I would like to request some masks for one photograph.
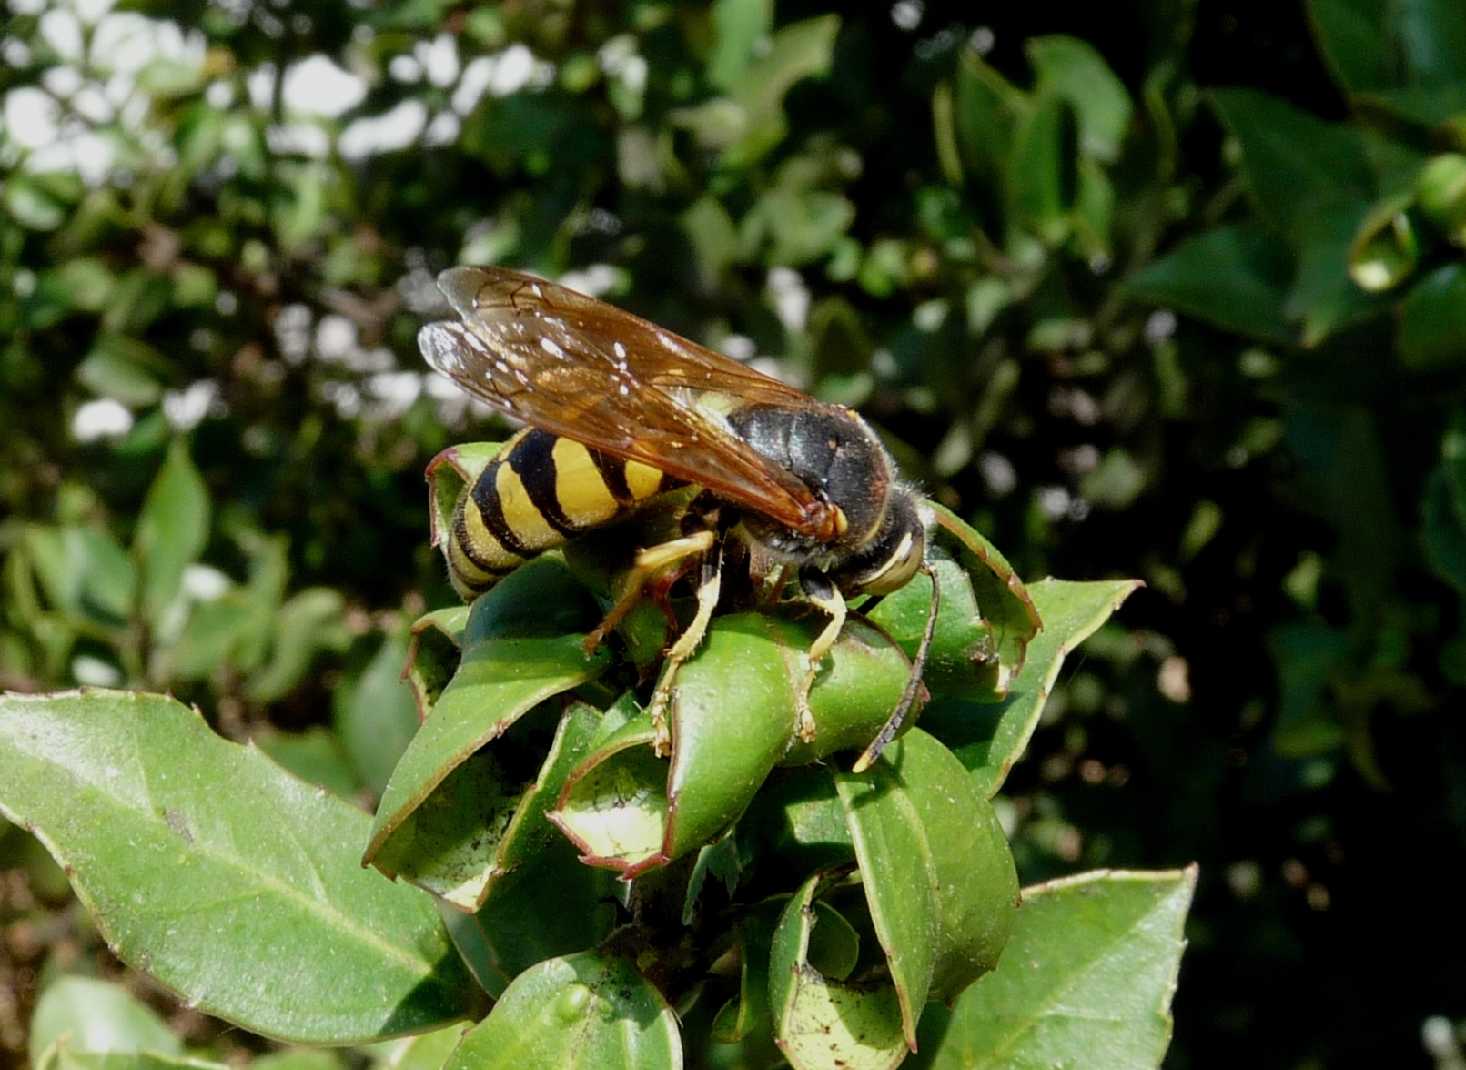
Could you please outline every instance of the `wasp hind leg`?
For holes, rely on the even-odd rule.
[[[670,699],[671,688],[678,670],[700,647],[720,598],[722,582],[723,549],[721,545],[704,556],[696,597],[696,610],[692,619],[664,656],[663,665],[649,705],[655,733],[653,743],[654,752],[660,757],[666,757],[671,751],[671,739],[666,714]],[[709,547],[714,533],[706,531]]]
[[[652,578],[690,557],[706,554],[715,542],[716,535],[710,530],[675,539],[638,551],[631,568],[626,574],[620,595],[597,627],[587,635],[583,645],[587,654],[593,653],[605,638],[641,599],[643,590]]]
[[[829,621],[812,643],[808,653],[808,668],[795,696],[799,735],[803,742],[810,742],[815,738],[816,728],[809,702],[810,693],[820,668],[843,628],[847,613],[847,607],[843,597],[828,577],[818,570],[806,567],[799,573],[800,585],[808,601],[829,616]]]

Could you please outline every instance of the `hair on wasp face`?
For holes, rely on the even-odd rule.
[[[663,712],[677,666],[696,651],[719,600],[726,539],[746,543],[748,560],[767,570],[794,567],[805,599],[830,617],[809,650],[810,667],[797,695],[800,736],[812,739],[814,726],[807,699],[816,671],[838,636],[847,612],[844,596],[889,593],[925,567],[926,530],[915,491],[900,481],[890,454],[863,418],[848,408],[827,403],[606,303],[545,280],[501,268],[453,268],[440,274],[439,285],[461,319],[423,326],[418,343],[427,362],[473,396],[529,426],[506,443],[457,503],[446,552],[455,587],[465,598],[480,594],[524,561],[573,537],[621,519],[665,492],[692,483],[717,505],[679,539],[640,551],[621,595],[591,640],[598,641],[640,596],[642,584],[700,561],[695,620],[668,652],[650,704],[661,750],[669,742]],[[935,581],[928,624],[903,700],[872,747],[885,746],[914,700],[936,613]]]

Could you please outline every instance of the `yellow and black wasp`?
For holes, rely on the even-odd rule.
[[[533,556],[623,517],[676,487],[702,488],[683,521],[685,534],[639,551],[619,600],[587,642],[594,646],[636,602],[647,582],[674,569],[699,568],[696,614],[668,653],[650,708],[665,750],[664,708],[674,672],[698,648],[721,596],[725,549],[736,544],[758,580],[795,571],[803,594],[830,619],[809,650],[809,669],[799,694],[799,731],[808,740],[815,730],[806,699],[818,667],[844,626],[847,596],[886,594],[925,570],[926,526],[916,493],[899,479],[891,457],[862,417],[846,407],[819,402],[803,392],[615,307],[557,284],[508,269],[459,267],[442,272],[437,283],[461,319],[426,324],[418,336],[426,362],[472,395],[529,426],[509,440],[457,503],[446,550],[453,584],[470,599]],[[895,734],[915,699],[936,618],[937,587],[934,576],[926,628],[903,698],[854,767],[866,768]]]

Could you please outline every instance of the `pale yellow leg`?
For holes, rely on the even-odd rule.
[[[836,641],[845,623],[847,608],[843,597],[823,575],[804,573],[801,577],[801,585],[810,602],[829,616],[830,620],[811,645],[808,654],[808,667],[796,696],[796,708],[798,716],[798,729],[801,740],[807,743],[815,738],[816,728],[809,702],[809,696],[821,665]]]
[[[696,594],[697,606],[694,616],[677,640],[666,653],[660,675],[649,705],[655,732],[653,743],[654,751],[659,757],[666,757],[671,752],[671,741],[666,714],[673,682],[679,667],[696,652],[704,639],[721,593],[722,555],[720,549],[704,562],[702,574]]]
[[[587,636],[584,645],[587,654],[592,653],[604,639],[639,601],[644,587],[659,572],[691,556],[706,553],[713,545],[716,537],[712,531],[703,531],[691,536],[675,539],[638,551],[631,568],[626,574],[621,593],[598,627]]]

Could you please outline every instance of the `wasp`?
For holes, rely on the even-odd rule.
[[[899,478],[893,459],[867,423],[849,407],[823,403],[771,377],[593,297],[533,276],[502,268],[455,267],[440,273],[437,283],[459,318],[424,325],[417,340],[426,362],[471,395],[524,424],[458,499],[445,549],[452,582],[466,600],[480,594],[526,560],[591,530],[616,522],[678,487],[701,488],[683,521],[683,535],[639,551],[614,604],[586,644],[592,650],[658,577],[697,570],[696,612],[667,652],[650,706],[661,754],[669,747],[664,712],[675,669],[696,652],[719,603],[728,548],[736,545],[759,580],[795,575],[805,598],[829,618],[809,649],[807,673],[797,693],[798,731],[808,741],[815,732],[807,695],[847,616],[846,598],[894,592],[922,571],[932,578],[932,597],[923,636],[901,699],[854,767],[866,769],[896,733],[915,700],[937,615],[938,587],[926,559],[927,523],[916,491]]]

